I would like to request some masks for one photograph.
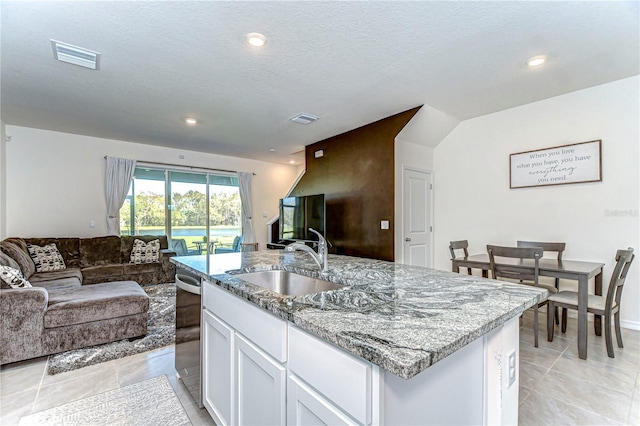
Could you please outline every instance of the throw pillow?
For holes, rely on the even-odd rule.
[[[18,269],[22,272],[25,279],[29,279],[35,272],[35,265],[28,252],[26,243],[23,239],[15,238],[8,238],[0,242],[0,250],[9,256],[19,265],[17,269]],[[8,266],[14,266],[10,264]]]
[[[36,272],[44,272],[62,270],[66,269],[66,266],[62,257],[62,256],[58,250],[55,243],[51,243],[44,246],[39,246],[30,244],[26,244],[29,254],[35,265]]]
[[[21,271],[19,263],[15,261],[12,257],[5,253],[0,250],[0,265],[7,266],[9,266],[15,269],[17,269]],[[30,257],[29,260],[31,262]]]
[[[159,261],[160,247],[160,243],[159,239],[152,240],[146,243],[139,239],[135,239],[133,245],[130,259],[130,263],[137,264],[150,263]]]
[[[0,266],[0,280],[3,288],[23,288],[32,287],[29,281],[25,280],[20,270],[7,266]]]

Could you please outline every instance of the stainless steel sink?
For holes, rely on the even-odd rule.
[[[284,295],[297,296],[322,292],[342,288],[343,285],[335,283],[280,270],[271,270],[267,271],[263,271],[239,274],[236,274],[237,277],[250,283],[267,289]]]

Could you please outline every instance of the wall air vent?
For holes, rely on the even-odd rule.
[[[306,125],[311,123],[319,119],[319,117],[309,114],[303,113],[301,113],[289,119],[293,122]]]
[[[71,45],[54,40],[51,40],[54,55],[54,59],[64,62],[80,66],[94,70],[98,70],[100,62],[100,53],[83,48]]]

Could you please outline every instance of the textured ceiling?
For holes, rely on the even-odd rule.
[[[0,2],[1,23],[1,103],[4,123],[278,162],[300,157],[304,146],[425,103],[459,121],[631,76],[639,73],[639,2],[487,2],[139,2]],[[102,52],[101,70],[93,71],[53,60],[50,38]],[[255,49],[244,42],[246,32],[260,31],[269,38],[264,49]],[[543,69],[530,70],[524,64],[526,59],[537,54],[549,55],[549,62]],[[305,127],[287,120],[300,111],[316,115],[321,119]],[[189,128],[180,121],[189,115],[197,118],[201,124]]]

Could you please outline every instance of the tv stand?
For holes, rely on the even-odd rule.
[[[317,247],[317,242],[311,241],[306,241],[286,240],[281,240],[275,243],[267,243],[267,249],[272,249],[279,250],[283,249],[288,245],[292,243],[297,242],[305,244],[313,248]]]
[[[287,244],[283,244],[280,242],[276,243],[267,243],[267,249],[272,249],[277,250],[284,249],[286,245]]]

